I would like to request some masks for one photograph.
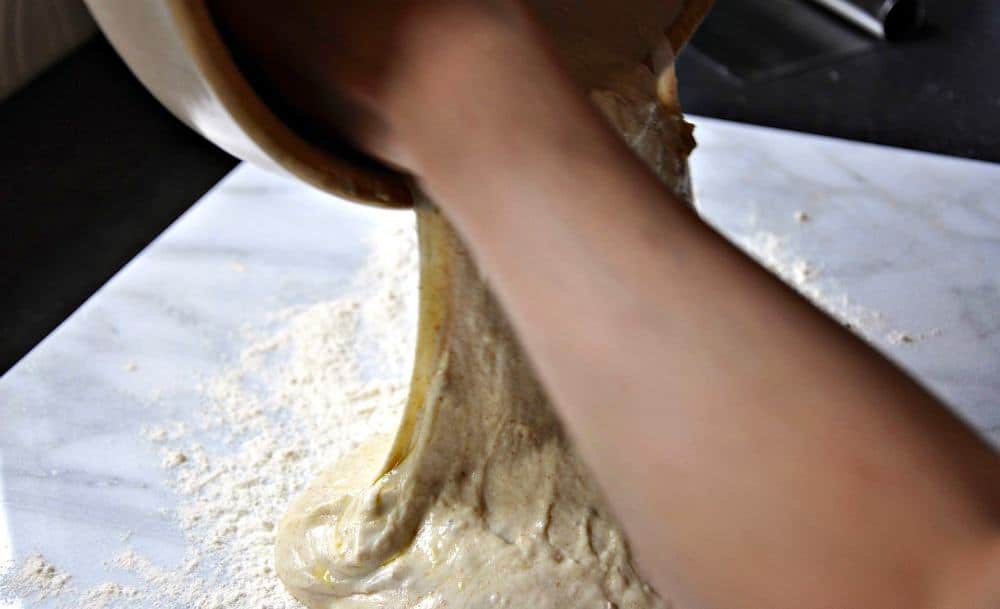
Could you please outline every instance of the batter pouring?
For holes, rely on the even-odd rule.
[[[313,609],[337,607],[483,607],[558,609],[655,608],[665,605],[636,571],[624,536],[587,469],[573,449],[489,287],[454,229],[429,202],[417,209],[421,264],[420,328],[411,393],[400,431],[390,449],[385,439],[376,440],[322,474],[292,506],[278,531],[277,568],[291,594]],[[686,125],[656,102],[654,74],[645,66],[634,66],[630,73],[618,75],[619,89],[595,91],[593,98],[681,197],[689,192],[686,168]]]

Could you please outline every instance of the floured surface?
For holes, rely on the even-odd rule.
[[[402,404],[402,390],[373,400],[361,389],[372,383],[405,387],[409,363],[381,371],[370,361],[357,361],[358,383],[314,375],[340,361],[339,352],[359,340],[370,354],[401,347],[410,359],[413,338],[382,343],[401,330],[383,325],[415,286],[412,232],[411,218],[343,204],[302,186],[241,166],[0,381],[0,568],[16,573],[36,552],[71,579],[60,594],[47,600],[0,601],[0,607],[91,609],[105,607],[198,609],[217,606],[289,608],[300,606],[265,574],[271,555],[266,522],[280,517],[290,497],[343,452],[336,426],[359,418],[391,430]],[[770,258],[773,264],[837,314],[840,302],[862,322],[859,330],[946,399],[996,443],[1000,438],[1000,269],[988,263],[1000,257],[1000,219],[996,213],[1000,167],[695,118],[699,146],[692,158],[700,211],[734,240]],[[217,529],[193,524],[188,517],[238,501],[247,514]],[[296,460],[262,459],[274,434],[285,434],[291,444],[308,448]],[[281,423],[285,405],[305,422],[327,411],[323,429]],[[177,451],[189,456],[186,463],[164,470],[164,453]],[[290,496],[275,506],[274,479],[286,480]],[[361,307],[344,319],[334,315],[353,301]],[[889,339],[894,329],[918,338],[913,342]],[[361,280],[382,287],[367,293],[356,289]],[[200,444],[208,462],[198,460],[194,443]],[[413,331],[413,317],[399,324]]]
[[[181,537],[180,554],[169,562],[148,543],[158,532],[150,522],[113,532],[112,552],[104,552],[94,570],[79,582],[38,555],[11,566],[0,587],[0,599],[21,599],[44,606],[86,609],[145,606],[183,609],[209,609],[224,606],[288,609],[302,606],[284,591],[274,572],[274,529],[289,501],[319,470],[379,432],[395,429],[401,415],[414,346],[416,281],[416,239],[412,214],[381,212],[361,230],[352,247],[367,254],[343,281],[342,295],[322,301],[284,307],[237,331],[240,345],[221,368],[192,381],[188,388],[155,385],[142,403],[150,421],[132,429],[147,455],[161,469],[175,501],[161,501],[151,512],[152,520],[175,522]],[[183,416],[154,416],[180,400],[164,391],[195,389],[194,407]],[[155,363],[129,361],[117,369],[121,379],[134,380]],[[228,259],[219,261],[224,273],[238,277],[247,270]]]
[[[0,577],[0,598],[7,596],[43,602],[55,599],[66,593],[72,592],[71,576],[61,570],[51,563],[41,554],[29,555],[17,568],[11,568]]]
[[[699,145],[691,160],[698,212],[726,236],[772,268],[807,297],[876,346],[942,398],[995,446],[1000,446],[1000,264],[1000,166],[992,164],[699,118],[696,133]]]

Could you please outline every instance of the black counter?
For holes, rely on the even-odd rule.
[[[683,105],[688,112],[731,120],[971,158],[1000,162],[1000,4],[997,0],[925,0],[927,26],[912,39],[896,43],[872,42],[866,50],[819,62],[789,74],[741,81],[726,75],[724,68],[699,49],[699,32],[689,52],[682,55],[677,65]],[[717,0],[718,18],[724,18],[733,4],[748,0]]]

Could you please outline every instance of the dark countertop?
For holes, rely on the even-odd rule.
[[[148,96],[103,39],[88,44],[0,106],[0,295],[0,373],[10,367],[235,165],[235,160],[186,129]],[[897,44],[870,43],[862,50],[824,58],[797,69],[746,78],[733,77],[713,57],[711,28],[704,29],[678,63],[683,102],[688,112],[757,124],[1000,162],[1000,71],[993,65],[1000,54],[1000,2],[989,0],[927,0],[929,28],[917,39]],[[721,22],[740,0],[719,0],[718,14],[709,18]]]
[[[863,51],[820,62],[790,74],[744,82],[728,78],[698,47],[705,29],[696,36],[691,49],[678,60],[678,71],[683,103],[687,112],[737,121],[996,162],[1000,162],[1000,30],[1000,3],[995,0],[926,0],[927,26],[915,39],[892,44],[876,42]],[[717,11],[726,11],[731,4],[749,0],[717,0]]]

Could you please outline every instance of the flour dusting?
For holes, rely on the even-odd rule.
[[[37,601],[46,601],[60,596],[65,592],[71,592],[71,576],[59,569],[40,554],[34,554],[27,557],[18,567],[8,569],[0,578],[0,600],[11,598],[31,599]]]
[[[175,521],[186,541],[186,553],[178,564],[162,565],[130,548],[131,531],[121,538],[122,551],[106,564],[110,580],[79,591],[70,576],[39,555],[32,555],[0,574],[0,598],[31,599],[54,609],[112,609],[141,606],[162,609],[210,609],[233,607],[260,609],[300,609],[300,605],[286,592],[273,571],[274,528],[289,502],[317,473],[376,433],[396,430],[406,396],[415,340],[418,255],[413,214],[401,212],[381,216],[370,237],[370,254],[344,297],[283,309],[261,325],[246,330],[244,346],[234,364],[220,374],[201,383],[202,404],[195,418],[163,422],[141,428],[141,433],[178,500],[175,508],[165,513]],[[908,345],[940,331],[921,334],[888,328],[883,315],[853,302],[835,281],[825,276],[821,265],[794,254],[785,236],[758,230],[742,244],[758,260],[844,324],[895,345]]]
[[[36,555],[29,558],[3,578],[3,591],[10,597],[54,601],[44,606],[62,609],[111,609],[144,606],[166,609],[213,609],[229,607],[260,609],[300,609],[274,574],[273,555],[274,527],[290,501],[321,469],[376,433],[396,430],[406,395],[416,332],[417,256],[415,221],[411,212],[381,214],[370,237],[371,253],[344,297],[281,310],[260,327],[247,329],[246,343],[233,366],[201,384],[202,404],[195,418],[147,426],[140,430],[178,499],[176,508],[165,513],[177,522],[188,548],[180,564],[162,565],[123,544],[124,551],[106,564],[110,580],[70,595],[69,577]]]
[[[741,246],[761,264],[765,266],[817,306],[839,321],[846,327],[874,340],[878,340],[893,346],[908,345],[939,334],[940,330],[918,333],[891,327],[884,314],[855,302],[839,282],[824,275],[822,266],[797,254],[789,244],[790,237],[759,229],[741,242]]]

